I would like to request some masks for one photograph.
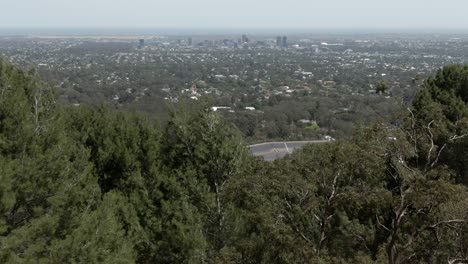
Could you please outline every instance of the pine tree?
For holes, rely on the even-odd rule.
[[[0,259],[4,262],[58,262],[69,261],[65,258],[53,256],[78,255],[76,251],[88,241],[92,240],[91,233],[78,245],[66,251],[57,252],[56,248],[64,244],[77,229],[87,229],[95,212],[101,206],[101,193],[97,179],[93,173],[93,166],[89,161],[89,153],[83,146],[66,135],[62,113],[56,106],[54,92],[38,81],[36,76],[24,72],[1,60],[0,67],[0,132],[1,144],[0,148],[2,169],[0,173],[0,178],[6,182],[1,189],[1,208]],[[118,257],[134,250],[114,247],[110,242],[115,240],[108,235],[121,232],[118,225],[109,225],[104,235],[100,249],[100,258]]]
[[[227,236],[226,216],[229,206],[225,196],[226,187],[232,179],[238,175],[241,170],[242,163],[245,159],[247,153],[237,130],[225,123],[217,113],[213,112],[207,103],[194,106],[187,103],[187,109],[172,109],[170,121],[162,138],[162,160],[165,167],[170,173],[174,174],[188,191],[190,202],[194,204],[202,214],[202,232],[209,244],[208,257],[213,258],[226,244]]]

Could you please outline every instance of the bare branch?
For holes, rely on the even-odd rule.
[[[332,200],[335,196],[336,192],[336,186],[339,175],[340,177],[340,172],[338,172],[335,176],[333,180],[332,188],[332,192],[329,197],[327,201],[327,203],[329,206]]]
[[[431,147],[428,152],[427,157],[426,171],[429,167],[431,163],[431,158],[433,150],[435,146],[434,141],[434,137],[431,129],[431,125],[435,122],[434,121],[435,120],[430,121],[426,128],[430,138]]]
[[[376,218],[377,222],[379,225],[380,226],[386,230],[386,231],[391,232],[391,230],[380,222],[379,218],[376,214]]]
[[[436,165],[438,161],[443,150],[446,148],[447,144],[444,144],[440,149],[438,152],[438,153],[435,160],[433,161],[429,167],[430,168],[431,168]]]
[[[468,262],[468,260],[463,258],[456,258],[454,259],[448,259],[448,262],[446,263],[451,264],[467,264]]]
[[[449,220],[441,221],[437,223],[430,226],[430,228],[436,228],[441,225],[448,224],[455,224],[453,223],[459,224],[464,223],[467,221],[463,219],[451,219],[453,220]]]
[[[452,142],[457,140],[465,138],[467,135],[468,137],[468,134],[464,134],[462,135],[455,135],[449,138],[449,141],[453,141]]]
[[[365,248],[370,255],[372,251],[370,249],[367,245],[367,243],[366,239],[362,236],[352,231],[351,230],[352,235],[357,238],[357,239],[361,241],[361,243]]]

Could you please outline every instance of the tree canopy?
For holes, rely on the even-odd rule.
[[[32,71],[26,72],[0,58],[0,261],[7,263],[257,263],[464,263],[468,261],[468,194],[466,186],[468,66],[447,66],[426,81],[409,109],[398,122],[391,124],[377,123],[357,129],[350,139],[310,146],[274,162],[266,162],[250,156],[238,130],[210,108],[208,102],[179,104],[169,107],[169,121],[159,124],[144,115],[118,111],[109,107],[64,106],[57,104],[55,92]]]

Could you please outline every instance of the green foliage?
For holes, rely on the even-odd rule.
[[[314,130],[319,130],[320,128],[318,124],[317,123],[313,123],[313,124],[306,126],[305,129]]]
[[[63,119],[55,107],[53,94],[46,89],[29,74],[22,72],[2,61],[1,98],[0,137],[3,143],[0,149],[2,169],[0,175],[2,179],[1,220],[0,244],[2,249],[0,256],[3,262],[49,262],[57,256],[56,262],[61,262],[67,258],[58,256],[62,254],[76,256],[79,247],[69,248],[69,251],[56,252],[56,246],[63,244],[77,229],[88,228],[86,224],[92,222],[90,212],[97,209],[101,203],[99,186],[93,172],[93,165],[88,161],[89,153],[83,146],[66,135]],[[103,236],[100,258],[119,256],[118,250],[104,240],[112,240],[109,234],[120,232],[110,224]],[[85,240],[91,240],[90,236]]]
[[[170,118],[162,129],[147,118],[137,114],[117,112],[108,108],[62,107],[56,105],[54,94],[31,73],[21,71],[0,60],[0,262],[12,263],[270,263],[419,263],[466,262],[468,249],[468,189],[457,181],[466,166],[466,67],[452,66],[442,69],[435,77],[428,80],[414,102],[414,107],[398,127],[376,124],[358,129],[349,140],[312,145],[281,160],[269,163],[249,157],[238,131],[210,108],[207,102],[179,104],[170,110]],[[286,116],[280,117],[286,124],[293,121]]]
[[[387,80],[383,80],[383,81],[378,82],[376,86],[376,93],[379,94],[386,94],[390,88],[390,85],[388,81]]]
[[[184,187],[188,190],[187,194],[190,202],[194,205],[200,213],[201,221],[201,232],[210,245],[207,252],[209,257],[213,257],[216,252],[224,247],[227,239],[226,234],[227,230],[226,215],[229,209],[229,205],[224,193],[227,184],[240,173],[242,163],[246,157],[246,148],[241,142],[240,135],[218,115],[210,110],[207,104],[193,105],[187,104],[188,109],[172,109],[170,121],[162,138],[162,159],[166,170],[171,174],[175,175]]]
[[[252,164],[255,173],[237,179],[230,192],[237,211],[237,222],[241,227],[231,249],[240,256],[243,263],[423,263],[440,263],[448,259],[456,259],[459,254],[461,240],[459,235],[465,222],[465,215],[468,210],[467,189],[452,182],[452,172],[444,166],[436,165],[427,170],[421,170],[410,165],[416,153],[405,137],[406,132],[387,128],[381,124],[358,130],[351,140],[310,146],[290,157],[270,165]]]
[[[420,150],[421,156],[428,155],[435,155],[429,152],[432,141],[438,150],[443,149],[439,158],[441,162],[449,166],[457,172],[457,176],[459,180],[466,183],[468,177],[467,156],[468,142],[466,137],[468,134],[468,66],[452,65],[440,69],[434,77],[431,77],[424,82],[424,87],[416,96],[413,102],[414,111],[408,126],[422,128],[419,130],[426,130],[426,136],[418,140],[420,145],[430,145]],[[428,127],[430,127],[430,133],[428,134]]]

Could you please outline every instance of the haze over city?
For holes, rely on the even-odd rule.
[[[468,15],[468,0],[105,0],[0,0],[0,263],[151,263],[250,264],[254,263],[353,264],[468,264]]]
[[[324,1],[312,0],[271,1],[263,0],[254,1],[244,0],[232,1],[206,0],[194,1],[186,0],[160,1],[136,0],[132,1],[116,0],[103,0],[99,1],[89,0],[76,1],[70,0],[18,0],[16,1],[2,1],[2,9],[9,12],[3,12],[0,21],[1,28],[145,28],[198,29],[345,29],[378,29],[387,30],[391,29],[404,30],[416,29],[427,30],[442,30],[446,29],[466,31],[468,24],[468,16],[464,13],[468,8],[468,2],[463,0],[449,0],[445,1],[425,0],[403,1],[405,0],[385,1],[359,0],[355,1],[336,0]]]

